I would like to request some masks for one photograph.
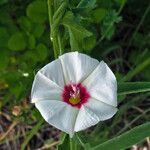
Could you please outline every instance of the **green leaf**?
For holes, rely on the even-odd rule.
[[[44,61],[48,55],[48,50],[46,46],[44,44],[40,43],[41,44],[38,44],[36,48],[37,52],[37,56],[39,57],[36,57],[40,59],[40,61]]]
[[[118,17],[118,13],[114,10],[111,10],[107,11],[107,14],[104,20],[103,25],[108,26],[111,24],[115,23],[119,23],[122,19],[119,15]]]
[[[66,11],[66,8],[67,4],[65,0],[59,7],[57,10],[54,14],[52,21],[53,22],[51,26],[51,37],[54,39],[52,40],[56,42],[56,36],[57,38],[56,34],[58,34],[58,32],[60,28],[59,28],[64,15]]]
[[[120,5],[125,3],[127,1],[125,0],[115,0],[116,2],[120,4]]]
[[[37,23],[41,23],[45,22],[45,21],[47,18],[48,17],[47,12],[47,5],[46,1],[41,0],[37,0],[29,4],[26,11],[27,15],[32,21]]]
[[[40,38],[44,32],[45,29],[43,25],[41,24],[37,24],[35,25],[34,26],[34,27],[32,31],[33,35],[37,38]]]
[[[0,47],[7,47],[7,45],[9,37],[8,30],[7,32],[6,28],[2,27],[0,27]]]
[[[56,19],[60,17],[59,16],[63,17],[62,16],[66,10],[67,2],[65,1],[63,2],[62,3],[58,8],[56,12],[54,13],[53,17],[53,21],[54,23]],[[59,21],[58,20],[58,22],[59,22]]]
[[[81,149],[81,146],[79,142],[78,144],[78,141],[75,135],[71,138],[70,138],[68,134],[64,133],[63,134],[63,135],[61,139],[60,138],[61,142],[58,146],[57,149],[58,150],[77,150]]]
[[[8,58],[10,57],[8,51],[6,50],[0,50],[0,70],[2,70],[8,66],[9,60]]]
[[[30,21],[27,17],[23,16],[22,16],[18,19],[18,23],[19,23],[21,28],[26,32],[28,31],[29,33],[32,29],[32,25]]]
[[[68,27],[69,27],[74,30],[80,34],[85,36],[86,37],[93,35],[92,34],[92,33],[79,24],[78,20],[79,19],[75,17],[72,12],[67,12],[65,16],[64,15],[63,24],[66,25]]]
[[[78,8],[88,8],[93,7],[91,8],[95,7],[96,3],[96,0],[81,0],[77,7]]]
[[[79,144],[83,146],[81,147],[87,148],[85,147],[90,147],[90,145],[88,141],[92,140],[91,139],[80,132],[76,133],[75,135],[77,139]]]
[[[97,3],[98,5],[104,8],[106,8],[110,10],[110,8],[111,10],[114,3],[114,1],[110,0],[105,1],[107,0],[98,0]]]
[[[81,0],[77,6],[78,7],[73,8],[73,11],[79,13],[83,15],[86,15],[87,16],[90,11],[96,7],[96,0]]]
[[[63,134],[63,136],[61,140],[61,143],[57,146],[57,150],[70,150],[70,141],[69,143],[70,139],[69,141],[69,135],[67,134]]]
[[[79,24],[78,19],[74,16],[72,12],[67,12],[63,20],[63,24],[67,27],[69,32],[70,40],[71,49],[74,50],[82,50],[82,43],[84,38],[92,36],[92,33]]]
[[[16,32],[18,33],[14,33],[10,38],[8,42],[8,46],[10,50],[16,51],[20,51],[25,49],[26,47],[26,40],[24,36],[21,32]]]
[[[121,81],[120,79],[121,83],[123,81],[128,81],[132,79],[132,78],[143,70],[150,65],[150,58],[147,59],[136,67],[137,68],[133,69],[130,71],[128,73]]]
[[[101,33],[103,37],[104,35],[106,39],[110,40],[113,36],[115,32],[115,26],[113,25],[111,26],[108,27],[110,28],[107,28],[104,26],[101,27]],[[106,33],[107,31],[107,35]]]
[[[28,40],[28,48],[30,49],[34,49],[35,47],[36,41],[34,36],[33,35],[29,35]]]
[[[119,83],[118,86],[118,95],[132,94],[133,93],[146,92],[150,91],[150,82],[127,82],[125,83]]]
[[[115,23],[119,23],[122,19],[119,15],[118,17],[118,13],[114,10],[111,10],[107,11],[107,13],[104,18],[101,25],[101,32],[102,36],[101,39],[105,38],[107,39],[111,39],[114,34],[115,30]]]
[[[84,38],[82,44],[83,50],[89,50],[90,51],[95,47],[96,43],[96,37],[94,35],[89,37]]]
[[[129,59],[130,62],[135,66],[137,66],[141,64],[141,62],[143,62],[149,58],[150,56],[150,50],[147,48],[143,49],[142,51],[140,50],[135,51],[131,52]],[[140,41],[137,42],[138,47],[137,48],[139,47],[139,43]],[[141,42],[143,38],[144,40],[144,37],[142,37]],[[144,41],[145,43],[145,40]]]
[[[143,124],[138,126],[123,134],[117,137],[115,137],[112,139],[103,143],[92,148],[90,149],[93,150],[120,150],[128,148],[137,143],[141,141],[145,138],[149,136],[150,136],[150,122]]]
[[[99,8],[95,9],[92,13],[92,17],[94,21],[94,22],[98,23],[103,20],[103,19],[106,15],[107,13],[107,9],[102,8]]]
[[[89,16],[91,11],[97,6],[96,4],[96,0],[80,0],[79,4],[77,1],[78,5],[77,4],[75,5],[71,8],[74,13],[79,14],[83,17],[83,16],[89,18],[86,16]]]

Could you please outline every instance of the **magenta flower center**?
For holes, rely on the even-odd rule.
[[[84,87],[81,83],[75,84],[77,83],[72,83],[65,85],[64,88],[62,95],[63,101],[74,107],[80,108],[83,104],[87,102],[90,97],[90,95],[85,86]]]

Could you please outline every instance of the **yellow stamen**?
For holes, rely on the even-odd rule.
[[[80,97],[78,96],[74,97],[70,97],[69,102],[74,105],[78,104],[80,101]]]

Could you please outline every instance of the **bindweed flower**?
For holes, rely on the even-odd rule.
[[[32,103],[35,103],[35,105],[40,112],[44,119],[50,124],[63,131],[67,133],[72,137],[74,133],[85,129],[98,123],[98,122],[106,120],[112,117],[117,111],[117,84],[116,79],[113,73],[109,68],[106,63],[102,61],[100,62],[84,54],[76,52],[72,52],[64,54],[57,59],[43,67],[36,75],[34,80],[31,95]]]

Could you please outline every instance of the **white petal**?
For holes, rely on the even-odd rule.
[[[83,130],[94,125],[98,123],[99,121],[98,117],[91,111],[84,106],[82,106],[78,114],[75,125],[74,131],[78,132],[79,131]]]
[[[32,87],[31,98],[31,102],[34,103],[38,101],[44,100],[46,99],[51,100],[55,99],[56,100],[61,100],[62,89],[54,82],[49,79],[45,76],[39,72],[38,72],[35,77]]]
[[[54,82],[58,85],[63,88],[65,83],[64,82],[64,78],[63,71],[62,67],[61,62],[58,58],[57,60],[55,60],[43,67],[43,68],[39,71],[43,74],[49,79]]]
[[[114,107],[110,105],[107,105],[107,104],[100,101],[94,99],[90,99],[80,110],[76,120],[75,129],[73,130],[78,131],[83,130],[96,124],[100,121],[106,120],[110,118],[117,112],[117,108]]]
[[[102,121],[106,120],[110,118],[116,113],[118,109],[115,107],[107,104],[95,99],[90,99],[85,105],[86,107],[96,114],[100,121]]]
[[[86,78],[97,66],[100,63],[97,60],[90,57],[84,54],[83,54],[76,52],[69,52],[71,53],[67,53],[59,57],[59,58],[61,61],[64,72],[65,79],[66,83],[70,82],[71,81],[76,83],[80,82]]]
[[[50,100],[46,100],[44,101],[40,101],[36,103],[35,104],[37,108],[40,112],[44,119],[50,124],[63,131],[67,133],[72,137],[72,136],[74,132],[74,126],[77,114],[78,114],[78,109],[76,109],[66,103],[65,103],[61,101]]]
[[[106,63],[105,64],[102,60],[99,65],[87,78],[83,83],[87,88],[91,95],[91,97],[92,97],[105,103],[116,107],[117,105],[117,84],[116,79],[113,73],[109,68]]]
[[[40,70],[38,72],[35,77],[32,87],[31,98],[33,103],[39,100],[47,99],[61,100],[62,88],[63,90],[64,84],[64,79],[62,67],[61,63],[59,59],[56,60],[50,63],[45,66]]]

